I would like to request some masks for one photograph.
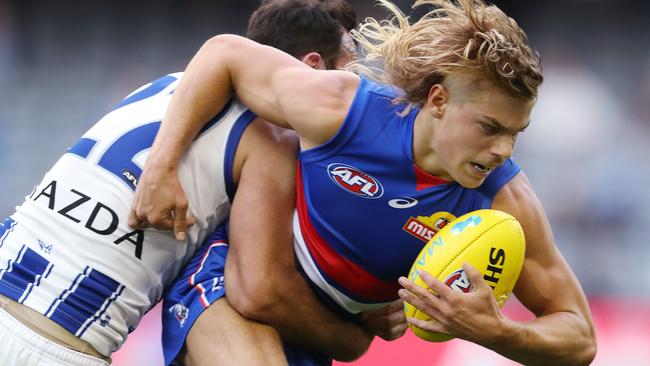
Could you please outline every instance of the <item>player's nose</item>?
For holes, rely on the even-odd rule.
[[[504,161],[510,158],[513,152],[514,146],[514,141],[511,136],[504,135],[496,138],[490,148],[490,153],[495,157],[497,157],[500,161]]]

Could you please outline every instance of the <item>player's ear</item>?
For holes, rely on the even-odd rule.
[[[435,118],[441,118],[443,115],[447,104],[449,100],[449,94],[447,89],[442,83],[438,83],[431,86],[427,100],[427,106],[430,110],[432,114]]]
[[[301,61],[311,67],[315,69],[319,69],[322,70],[326,69],[324,60],[323,59],[321,55],[317,52],[310,52],[302,56]]]

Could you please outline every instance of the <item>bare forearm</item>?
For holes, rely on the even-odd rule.
[[[537,318],[529,323],[519,323],[509,320],[505,320],[504,328],[500,331],[501,335],[492,340],[488,339],[479,342],[480,344],[497,352],[506,357],[526,365],[589,365],[594,358],[596,349],[595,336],[590,327],[576,315],[568,312],[559,312]]]
[[[316,351],[320,353],[341,361],[350,361],[359,357],[367,350],[373,337],[357,324],[341,319],[337,316],[318,300],[303,278],[297,273],[292,276],[285,276],[285,284],[273,292],[273,301],[266,302],[269,306],[254,307],[245,315],[250,318],[275,327],[283,339]]]
[[[232,88],[230,80],[228,66],[231,58],[229,53],[224,51],[225,46],[221,38],[215,37],[204,44],[190,62],[173,94],[159,131],[149,156],[157,156],[156,163],[167,162],[174,164],[178,162],[202,126],[217,114],[224,106],[230,97]]]
[[[595,356],[596,348],[595,333],[587,299],[575,275],[556,247],[549,221],[540,201],[525,174],[521,172],[495,196],[493,208],[510,213],[520,222],[526,237],[526,258],[514,292],[521,303],[538,316],[535,320],[525,324],[506,321],[505,331],[501,333],[503,341],[488,347],[508,357],[528,365],[585,365],[590,363]]]

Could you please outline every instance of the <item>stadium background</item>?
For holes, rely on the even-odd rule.
[[[530,129],[522,136],[514,155],[529,176],[546,207],[561,251],[575,270],[590,300],[598,332],[599,352],[594,365],[650,365],[650,193],[647,185],[650,180],[650,56],[650,3],[645,1],[584,0],[494,1],[524,27],[532,43],[542,54],[546,78]],[[202,42],[216,33],[244,33],[247,18],[258,2],[254,0],[227,1],[171,0],[124,1],[36,0],[0,0],[0,171],[4,175],[0,187],[0,217],[6,217],[41,178],[43,173],[90,125],[120,101],[131,90],[163,74],[182,70]],[[391,344],[377,340],[368,355],[354,365],[512,365],[496,354],[459,340],[438,344],[426,344],[409,335]],[[159,320],[160,308],[154,309],[113,360],[116,366],[160,365]],[[360,19],[369,16],[383,17],[385,13],[370,0],[352,0]],[[529,316],[514,302],[506,311],[521,320]],[[400,0],[395,2],[408,13],[411,1]]]

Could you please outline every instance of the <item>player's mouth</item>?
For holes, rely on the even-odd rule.
[[[493,168],[477,163],[473,162],[471,164],[474,170],[483,176],[487,176],[492,170]]]

